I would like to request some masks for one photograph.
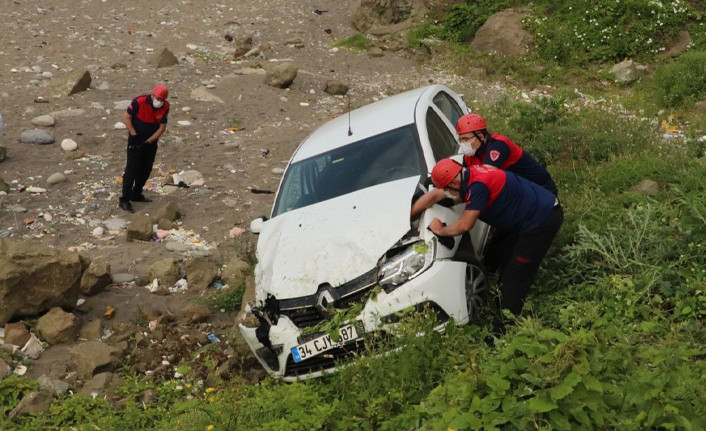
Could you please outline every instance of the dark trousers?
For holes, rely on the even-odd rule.
[[[532,283],[540,265],[564,220],[563,209],[558,204],[546,221],[537,228],[518,236],[504,235],[504,251],[500,267],[499,279],[500,293],[500,309],[506,309],[517,316],[522,310],[525,299],[528,294]],[[496,330],[503,330],[502,316],[498,316],[494,324]]]
[[[121,199],[126,200],[132,200],[138,197],[142,194],[142,190],[150,175],[157,151],[158,146],[157,143],[149,144],[144,143],[134,147],[128,146],[127,153],[127,160],[123,178],[122,195]]]

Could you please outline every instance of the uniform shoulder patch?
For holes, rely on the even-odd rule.
[[[489,152],[489,156],[492,161],[497,161],[500,156],[500,152],[496,150],[492,150]]]

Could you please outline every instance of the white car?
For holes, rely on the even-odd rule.
[[[445,86],[432,85],[399,94],[354,110],[323,125],[307,137],[293,154],[279,186],[270,218],[253,220],[251,230],[258,234],[256,277],[256,300],[249,309],[259,323],[255,328],[240,324],[240,330],[256,357],[271,375],[290,381],[319,376],[363,351],[365,334],[383,330],[398,320],[397,313],[403,310],[433,308],[439,320],[437,329],[441,330],[451,317],[459,325],[467,324],[477,314],[479,297],[487,285],[480,263],[490,227],[479,221],[469,235],[453,238],[438,238],[426,228],[434,217],[451,224],[463,210],[463,204],[450,208],[437,205],[411,220],[410,211],[413,200],[425,193],[428,176],[437,160],[457,154],[456,120],[469,111],[461,97]],[[321,329],[335,314],[354,310],[333,337]]]

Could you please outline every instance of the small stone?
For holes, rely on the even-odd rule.
[[[127,129],[127,126],[122,122],[116,122],[114,125],[114,129],[119,130],[123,130]]]
[[[71,139],[65,139],[61,141],[61,149],[67,152],[71,151],[75,151],[78,147],[77,143]]]
[[[47,178],[47,182],[48,184],[53,185],[66,181],[66,176],[62,173],[58,172],[53,174]]]
[[[92,235],[95,237],[99,237],[103,236],[104,232],[104,229],[101,227],[99,226],[94,229],[93,228]]]

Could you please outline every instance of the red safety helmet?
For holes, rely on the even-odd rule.
[[[432,170],[431,175],[432,181],[436,188],[443,189],[458,175],[462,168],[461,164],[454,160],[449,158],[446,158],[439,161]]]
[[[155,86],[153,90],[152,91],[152,95],[160,99],[165,100],[167,99],[168,95],[168,90],[166,86],[160,84],[156,86]]]
[[[480,115],[473,113],[469,113],[459,118],[456,125],[456,130],[458,135],[488,129],[484,120]]]

